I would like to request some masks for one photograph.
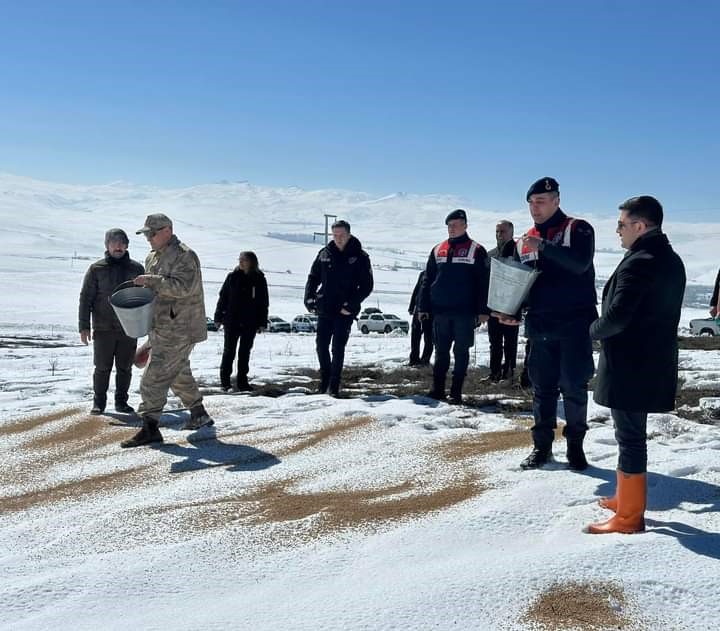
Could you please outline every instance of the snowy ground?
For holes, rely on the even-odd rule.
[[[651,416],[648,533],[641,535],[585,536],[580,527],[605,516],[594,500],[611,491],[617,450],[606,410],[592,405],[587,450],[592,467],[580,475],[565,469],[563,440],[556,441],[556,464],[536,472],[521,472],[517,465],[529,448],[528,413],[495,406],[450,406],[415,395],[355,394],[339,400],[312,394],[308,369],[316,366],[312,335],[258,335],[251,362],[251,380],[269,396],[223,395],[215,392],[223,335],[214,332],[192,355],[195,374],[212,392],[205,402],[217,425],[191,434],[180,429],[186,414],[172,398],[162,428],[167,443],[153,449],[120,450],[117,443],[135,431],[136,420],[118,414],[90,418],[92,348],[79,345],[75,314],[78,286],[106,226],[138,227],[146,213],[173,204],[236,208],[237,186],[225,200],[214,190],[147,191],[120,184],[102,192],[7,178],[1,209],[3,223],[0,274],[6,289],[0,309],[0,459],[4,476],[0,494],[0,629],[493,629],[570,628],[559,614],[594,585],[600,595],[575,618],[577,628],[711,629],[720,613],[720,587],[716,581],[720,557],[720,432],[710,419],[720,385],[720,350],[681,350],[681,367],[686,386],[704,394],[680,413]],[[409,230],[400,267],[378,254],[376,270],[381,306],[402,316],[417,272],[411,268],[442,234],[442,218],[451,200],[412,199],[422,216],[436,212],[439,228]],[[287,318],[301,312],[299,289],[316,246],[257,237],[260,260],[270,272],[272,311]],[[204,262],[209,310],[235,250],[255,247],[252,238],[227,235],[230,213],[207,211],[187,237]],[[376,366],[391,374],[407,360],[408,337],[355,333],[347,349],[349,366]],[[393,248],[400,223],[384,226],[362,198],[352,203],[369,248]],[[247,208],[267,220],[293,222],[292,195],[263,191],[265,202]],[[472,362],[487,366],[487,336],[480,330]],[[315,204],[326,209],[351,195],[324,191]],[[537,611],[548,602],[555,618],[543,627]],[[403,214],[407,202],[402,198],[378,203],[396,205],[395,217]],[[65,258],[71,238],[85,247]],[[141,259],[147,246],[133,240],[133,254]],[[691,269],[711,269],[712,263],[698,260]],[[682,323],[703,312],[687,309]],[[19,210],[33,204],[34,220]],[[136,376],[130,403],[138,402]]]

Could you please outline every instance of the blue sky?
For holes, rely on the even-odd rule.
[[[656,194],[669,212],[688,220],[720,216],[717,187],[720,170],[720,41],[720,3],[695,1],[519,1],[492,2],[340,0],[250,1],[30,2],[3,1],[0,28],[0,165],[2,171],[65,182],[100,183],[122,179],[138,183],[177,186],[231,179],[266,185],[356,189],[385,195],[396,191],[458,194],[487,209],[507,210],[522,207],[526,188],[537,177],[552,175],[560,181],[564,207],[614,213],[618,203],[632,194]]]

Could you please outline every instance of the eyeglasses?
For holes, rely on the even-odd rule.
[[[622,230],[630,225],[640,223],[642,222],[637,221],[632,221],[625,223],[621,221],[617,221],[617,228],[618,230]]]

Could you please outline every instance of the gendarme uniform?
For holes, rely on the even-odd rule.
[[[588,222],[568,216],[560,208],[545,223],[533,225],[526,233],[543,240],[539,250],[532,253],[519,239],[515,258],[541,272],[531,289],[526,305],[525,332],[530,341],[530,353],[526,360],[534,393],[533,402],[534,425],[532,431],[535,449],[545,456],[550,454],[556,425],[558,395],[562,392],[566,423],[563,433],[567,440],[569,461],[582,454],[582,444],[587,428],[587,385],[594,372],[589,326],[597,317],[594,264],[594,230]],[[532,185],[527,194],[528,201],[532,194],[559,190],[554,178],[543,178]],[[582,469],[585,455],[576,459]]]

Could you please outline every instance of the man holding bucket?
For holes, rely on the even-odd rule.
[[[194,430],[213,423],[203,405],[203,399],[191,371],[189,357],[195,344],[207,339],[207,331],[204,298],[200,265],[197,255],[174,235],[172,221],[163,213],[148,215],[143,226],[136,234],[145,234],[152,250],[146,259],[145,273],[135,278],[135,284],[152,289],[156,294],[152,326],[149,333],[151,356],[142,378],[140,389],[142,401],[138,409],[143,421],[143,428],[131,438],[121,443],[122,447],[128,448],[164,441],[159,429],[159,421],[167,398],[168,388],[172,389],[192,414],[183,428]]]
[[[128,249],[129,241],[127,235],[122,229],[112,228],[105,233],[105,256],[90,266],[85,275],[79,302],[79,330],[81,342],[86,345],[92,338],[94,362],[93,384],[94,398],[91,414],[99,415],[104,412],[107,401],[107,394],[113,363],[116,369],[115,398],[115,411],[123,413],[134,413],[133,409],[128,404],[128,392],[131,381],[131,371],[137,343],[136,339],[126,335],[109,302],[110,297],[116,287],[144,272],[143,266],[129,257]]]
[[[586,221],[567,216],[560,208],[559,185],[555,179],[546,176],[532,184],[526,195],[534,225],[517,243],[516,257],[523,263],[539,271],[539,276],[532,286],[526,302],[526,335],[530,341],[530,352],[526,360],[533,389],[533,405],[534,425],[532,429],[534,447],[530,455],[520,464],[522,469],[537,469],[552,459],[552,444],[556,426],[558,397],[562,391],[566,423],[563,433],[567,441],[566,459],[571,470],[583,470],[588,466],[582,445],[587,428],[587,385],[594,371],[589,325],[597,318],[597,302],[594,267],[594,229]],[[520,324],[516,317],[495,313],[503,324]]]

